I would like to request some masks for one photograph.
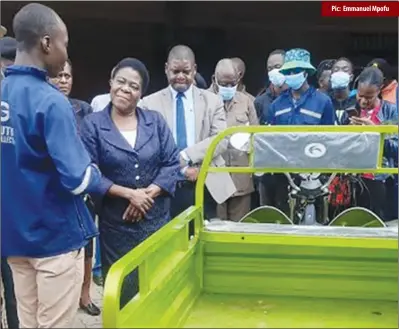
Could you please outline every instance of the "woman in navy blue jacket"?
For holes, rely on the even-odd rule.
[[[174,194],[180,168],[179,161],[179,153],[165,119],[156,111],[142,109],[136,106],[149,83],[148,70],[138,59],[126,58],[117,64],[113,71],[110,83],[111,103],[102,111],[91,114],[83,120],[81,131],[83,141],[91,155],[92,161],[98,165],[104,176],[104,187],[109,190],[103,200],[96,200],[96,206],[99,217],[100,240],[103,275],[104,279],[110,267],[119,259],[167,223],[170,219],[169,211],[171,198]],[[121,307],[127,303],[138,290],[137,271],[126,278],[121,297]]]
[[[343,124],[365,125],[398,124],[398,110],[395,104],[382,100],[379,96],[384,80],[382,72],[377,67],[368,67],[362,71],[358,78],[357,99],[357,104],[356,108],[358,112],[352,111],[346,111],[342,118]],[[386,189],[385,182],[389,175],[383,174],[373,175],[365,173],[362,177],[362,182],[366,188],[358,197],[358,205],[370,209],[382,219],[387,220],[386,214],[384,213],[387,197],[394,197],[386,195]],[[396,134],[386,139],[384,144],[383,161],[383,166],[388,167],[392,167],[397,164],[398,150],[398,138]]]

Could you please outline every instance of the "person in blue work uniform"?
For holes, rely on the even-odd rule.
[[[8,264],[6,258],[2,258],[1,263],[1,276],[3,287],[7,325],[8,329],[15,329],[19,328],[19,324],[17,310],[16,299],[14,291],[14,287],[11,269]],[[1,73],[1,77],[4,77],[4,72],[7,67],[14,64],[16,53],[17,43],[15,39],[10,37],[5,37],[0,39],[0,55]]]
[[[84,117],[94,112],[89,104],[81,100],[69,97],[72,90],[73,82],[73,73],[71,61],[68,59],[62,69],[55,78],[49,80],[67,97],[73,107],[78,129],[79,128]],[[85,246],[85,261],[84,276],[80,304],[80,308],[86,313],[93,316],[100,315],[101,311],[92,301],[90,295],[90,290],[92,275],[93,243],[93,239]],[[86,204],[94,220],[95,215],[94,211],[94,207],[90,198],[87,194],[85,197]]]
[[[309,75],[313,74],[317,71],[310,62],[310,55],[307,50],[297,48],[286,51],[285,62],[279,71],[286,76],[285,82],[289,88],[278,97],[270,106],[268,116],[267,122],[272,125],[334,125],[335,121],[335,115],[331,100],[328,96],[312,87],[308,84],[307,79]],[[287,199],[288,197],[287,189],[288,183],[285,175],[279,174],[275,174],[276,194],[276,207],[283,211],[288,215],[289,211]]]
[[[97,166],[93,164],[78,134],[71,105],[66,97],[48,81],[48,77],[55,77],[64,65],[67,58],[68,33],[65,24],[53,10],[41,4],[31,3],[22,8],[13,18],[13,29],[17,43],[16,64],[7,68],[1,87],[2,134],[1,139],[1,204],[1,249],[2,257],[6,257],[13,273],[20,328],[66,328],[72,326],[78,307],[83,277],[83,248],[97,232],[82,196],[89,192],[100,196],[104,191],[101,174]]]
[[[367,67],[359,75],[357,81],[358,84],[356,97],[358,111],[356,115],[348,111],[344,113],[342,120],[343,124],[364,125],[398,124],[398,110],[396,105],[380,98],[380,94],[384,84],[384,77],[382,72],[376,67]],[[387,197],[394,197],[387,195],[385,182],[389,175],[383,174],[375,175],[367,173],[362,175],[361,180],[365,188],[358,188],[357,205],[369,209],[379,216],[384,221],[391,219],[387,217],[386,210]],[[398,136],[395,135],[385,140],[383,154],[383,167],[392,167],[397,164],[398,152]]]
[[[170,221],[170,204],[176,188],[177,178],[180,170],[179,153],[170,130],[162,115],[155,111],[142,109],[137,106],[142,94],[146,92],[149,82],[149,74],[144,64],[135,58],[125,58],[118,63],[114,69],[110,83],[111,103],[102,111],[94,113],[83,120],[81,129],[82,139],[94,162],[98,165],[108,183],[109,189],[107,195],[95,201],[99,219],[100,238],[103,276],[105,278],[111,266],[122,257]],[[121,297],[121,308],[138,292],[137,271],[126,278]]]
[[[310,55],[308,51],[304,49],[297,48],[286,51],[285,62],[280,71],[286,78],[285,82],[289,89],[283,93],[274,101],[270,107],[267,122],[273,125],[334,125],[335,121],[335,115],[333,106],[330,98],[326,95],[318,91],[313,87],[308,84],[307,79],[309,75],[314,74],[316,70],[310,62]]]
[[[350,108],[353,108],[356,104],[356,90],[351,90],[351,84],[353,80],[354,76],[353,69],[353,65],[351,61],[344,57],[340,57],[342,58],[337,59],[332,68],[332,72],[330,80],[330,90],[329,94],[332,100],[337,120],[336,123],[338,124],[342,124],[342,117],[344,112]]]

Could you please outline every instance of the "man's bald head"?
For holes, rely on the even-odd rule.
[[[236,92],[239,80],[239,75],[235,65],[231,59],[221,59],[217,64],[215,68],[215,73],[213,77],[213,87],[214,91],[221,95],[224,101],[230,101],[234,96]]]
[[[227,59],[223,59],[218,62],[215,68],[215,74],[216,80],[218,80],[222,79],[227,76],[227,77],[231,77],[235,80],[238,80],[238,71],[232,60],[225,58]]]
[[[245,62],[240,58],[239,57],[235,57],[231,59],[234,64],[235,65],[238,72],[241,76],[242,77],[244,77],[246,70]]]
[[[195,57],[194,53],[190,47],[183,45],[177,45],[172,48],[169,53],[168,58],[168,62],[170,62],[174,60],[183,60],[189,61],[194,64],[195,64]]]

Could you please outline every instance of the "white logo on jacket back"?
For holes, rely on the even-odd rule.
[[[1,101],[1,143],[10,144],[14,144],[14,128],[8,125],[10,117],[10,108],[8,103],[4,101]]]

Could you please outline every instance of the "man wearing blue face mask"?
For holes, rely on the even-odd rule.
[[[343,114],[347,109],[355,107],[356,103],[356,90],[351,90],[350,85],[353,80],[353,65],[351,61],[347,58],[341,57],[336,61],[332,67],[332,72],[330,82],[330,94],[335,112],[337,120],[336,124],[341,124]]]
[[[311,65],[309,52],[304,49],[296,48],[288,51],[285,57],[285,62],[280,71],[286,78],[285,82],[290,89],[280,95],[272,104],[269,111],[267,122],[273,125],[334,125],[335,121],[335,115],[333,106],[330,98],[309,85],[307,81],[308,76],[315,73],[316,69]]]
[[[214,75],[212,79],[213,82],[210,91],[220,95],[223,100],[227,124],[228,127],[235,126],[258,125],[258,121],[252,100],[244,93],[237,91],[237,87],[240,77],[239,73],[231,59],[222,59],[217,64]],[[237,191],[231,197],[221,204],[217,204],[217,216],[224,220],[238,221],[250,211],[251,205],[251,193],[254,192],[253,180],[251,175],[235,174],[230,174]],[[248,154],[238,151],[229,145],[223,156],[227,166],[248,166],[249,161]]]
[[[266,65],[267,71],[266,88],[255,98],[255,108],[261,125],[266,124],[270,106],[277,97],[288,88],[285,82],[285,76],[279,72],[285,61],[285,51],[281,49],[276,49],[269,54]],[[264,206],[266,205],[281,208],[280,201],[284,199],[284,195],[286,195],[286,190],[280,190],[278,187],[286,183],[286,179],[284,175],[264,174],[259,173],[254,175],[255,184],[259,198],[259,205]]]
[[[267,76],[266,86],[259,94],[256,98],[254,102],[255,107],[259,120],[260,124],[265,124],[270,105],[280,94],[288,88],[285,82],[285,76],[278,71],[284,63],[285,57],[285,51],[281,49],[276,49],[269,54],[266,65],[267,65]]]

